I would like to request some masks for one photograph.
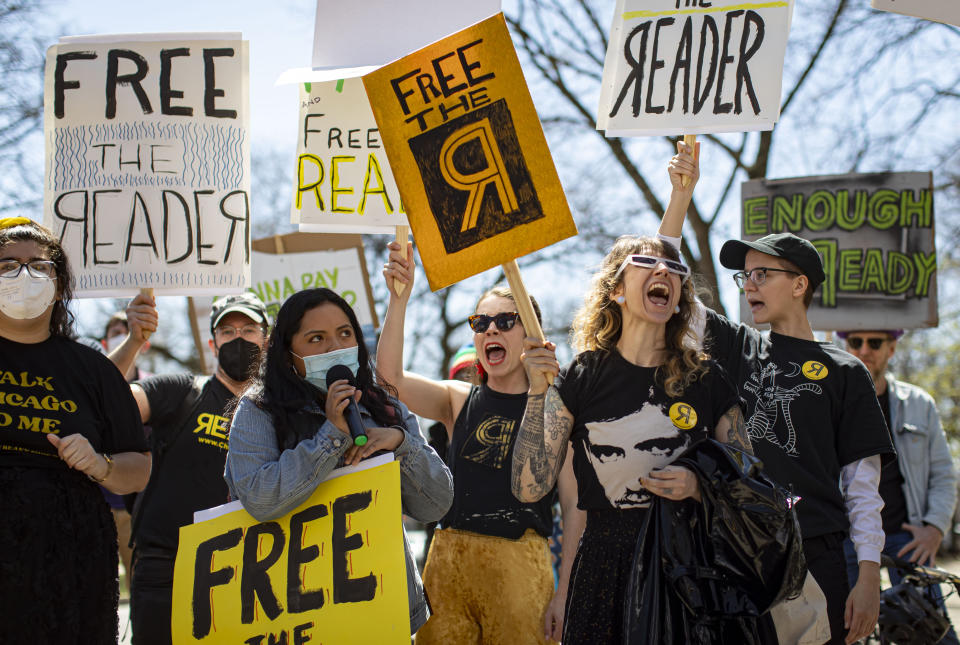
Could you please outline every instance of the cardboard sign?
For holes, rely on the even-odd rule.
[[[407,225],[398,190],[361,79],[350,78],[342,80],[300,84],[300,107],[297,146],[297,159],[290,221],[299,222],[301,232],[394,233],[396,226]]]
[[[954,0],[871,0],[871,7],[878,10],[887,11],[921,18],[942,23],[960,26],[960,4]]]
[[[305,288],[326,287],[335,291],[349,303],[356,314],[371,356],[376,354],[376,330],[379,326],[373,294],[365,262],[362,235],[339,235],[299,232],[258,239],[252,242],[251,282],[247,289],[259,297],[267,306],[271,319],[275,319],[281,305],[292,294]],[[211,373],[218,363],[208,344],[212,298],[195,298],[191,310],[199,333],[195,339],[196,348]]]
[[[363,256],[363,246],[359,235],[347,236],[316,235],[315,238],[335,238],[317,240],[317,247],[325,250],[296,252],[285,242],[283,253],[258,252],[256,246],[253,254],[252,281],[248,290],[257,295],[267,306],[270,315],[274,320],[281,305],[288,297],[301,290],[322,287],[329,288],[345,299],[353,309],[361,326],[373,328],[378,326],[374,303]]]
[[[250,177],[247,43],[235,33],[211,36],[145,41],[132,36],[101,42],[74,40],[53,46],[47,52],[45,76],[45,123],[46,157],[43,222],[60,238],[71,261],[78,296],[124,296],[152,286],[159,295],[240,292],[249,281],[250,243]]]
[[[742,239],[754,240],[770,233],[789,231],[812,242],[823,257],[826,279],[816,292],[808,313],[813,328],[819,330],[860,330],[935,327],[938,323],[932,172],[898,172],[814,177],[778,180],[753,180],[742,184]],[[752,320],[745,298],[741,298],[741,320]]]
[[[260,645],[271,643],[386,643],[409,645],[410,638],[404,545],[401,515],[399,463],[390,463],[339,477],[320,484],[309,500],[290,513],[274,521],[258,522],[243,509],[181,528],[173,584],[172,633],[175,643],[230,643]]]
[[[603,73],[596,129],[606,131],[606,136],[671,135],[760,130],[771,130],[779,117],[783,64],[794,0],[751,2],[736,0],[714,0],[705,3],[694,0],[617,0]]]
[[[317,0],[312,64],[314,68],[343,68],[361,66],[383,65],[500,11],[500,0],[479,0],[444,2],[433,0],[366,0],[362,2],[340,3]],[[390,37],[379,37],[386,34]]]
[[[576,234],[576,230],[502,14],[498,14],[362,77],[403,199],[431,288],[435,290],[524,255]]]

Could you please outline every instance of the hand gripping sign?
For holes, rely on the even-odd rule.
[[[76,279],[76,294],[82,296],[123,296],[151,286],[161,294],[239,293],[249,281],[250,245],[250,177],[247,43],[237,34],[173,34],[153,36],[101,36],[67,40],[48,49],[45,74],[44,132],[46,143],[44,223],[59,237],[70,258]]]
[[[298,508],[277,520],[259,522],[242,509],[181,528],[174,575],[172,634],[174,643],[230,643],[260,645],[271,643],[376,643],[409,645],[410,637],[405,559],[401,519],[399,464],[395,461],[335,478],[320,484],[312,496]]]
[[[577,233],[502,13],[498,14],[362,77],[414,233],[431,289],[436,290],[499,264],[519,282],[515,259]],[[540,328],[535,318],[522,320],[529,333]]]

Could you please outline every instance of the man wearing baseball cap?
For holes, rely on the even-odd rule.
[[[914,385],[898,380],[887,369],[903,329],[867,331],[843,331],[836,334],[845,341],[847,351],[862,361],[870,373],[897,452],[897,460],[884,465],[881,471],[879,491],[884,503],[881,515],[885,540],[883,553],[923,565],[933,565],[944,534],[951,529],[953,511],[956,501],[956,477],[950,452],[934,400],[926,391]],[[858,573],[853,545],[848,542],[845,546],[850,583],[855,584]],[[954,645],[959,642],[952,626],[940,643]],[[934,601],[943,609],[944,604],[939,586],[930,586]],[[892,567],[889,572],[891,585],[897,585],[902,579],[902,572]]]
[[[131,390],[138,404],[143,422],[152,428],[151,445],[153,464],[150,481],[134,508],[132,533],[135,544],[131,601],[132,642],[136,645],[170,644],[173,569],[180,527],[193,522],[193,512],[228,502],[228,492],[223,476],[228,440],[226,409],[230,400],[245,390],[267,340],[268,316],[264,303],[250,292],[218,298],[212,302],[209,345],[218,361],[213,377],[195,377],[189,373],[152,376],[131,384]],[[128,337],[109,357],[124,372],[157,326],[158,318],[154,298],[140,294],[127,307]]]
[[[808,569],[825,594],[831,635],[829,644],[852,643],[873,631],[879,612],[879,556],[883,545],[878,488],[882,456],[894,452],[869,374],[861,363],[834,345],[816,341],[806,313],[815,290],[825,278],[822,260],[813,244],[791,233],[774,233],[752,242],[729,240],[721,248],[720,263],[738,272],[732,277],[744,293],[756,324],[770,324],[769,336],[745,324],[737,324],[706,308],[704,348],[730,375],[747,404],[746,427],[755,453],[763,461],[766,474],[801,498],[796,506]],[[673,192],[660,227],[659,236],[679,247],[682,225],[699,174],[698,160],[682,154],[673,159],[669,169]],[[845,569],[843,542],[850,535],[859,561],[859,580],[851,591],[845,576],[836,574]],[[684,187],[681,177],[691,180]]]

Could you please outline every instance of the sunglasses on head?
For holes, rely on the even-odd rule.
[[[683,280],[689,277],[690,270],[686,265],[679,261],[661,257],[642,254],[633,254],[626,257],[615,275],[616,279],[623,271],[627,265],[631,265],[643,268],[654,269],[658,264],[663,263],[669,272],[680,275]]]
[[[513,328],[519,317],[518,312],[503,312],[492,316],[481,314],[476,314],[469,316],[467,320],[470,327],[475,333],[484,333],[489,327],[492,320],[495,324],[499,331],[505,332]]]
[[[864,341],[866,341],[871,350],[879,350],[888,339],[884,338],[868,338],[866,339],[858,337],[849,337],[845,340],[851,349],[858,350],[862,347]]]

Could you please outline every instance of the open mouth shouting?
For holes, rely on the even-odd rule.
[[[506,350],[503,345],[496,341],[491,341],[484,346],[484,351],[487,362],[490,366],[495,366],[503,363],[506,358]]]
[[[765,305],[762,299],[757,298],[753,298],[747,297],[747,302],[752,314],[756,315]]]
[[[670,284],[658,281],[650,285],[647,291],[646,296],[649,303],[653,305],[655,309],[668,309],[671,292]]]

